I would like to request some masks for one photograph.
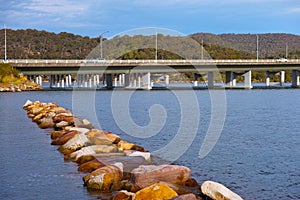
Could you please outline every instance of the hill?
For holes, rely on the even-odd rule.
[[[40,31],[31,29],[21,30],[15,30],[7,29],[7,55],[8,59],[80,59],[91,58],[96,59],[100,58],[99,38],[91,38],[64,32],[58,34],[45,31]],[[202,39],[204,43],[203,59],[211,58],[216,59],[243,59],[256,57],[256,34],[222,34],[218,35],[207,33],[196,33],[186,37],[158,35],[158,51],[157,55],[158,59],[202,59],[201,45]],[[117,36],[108,40],[104,39],[103,44],[103,54],[106,59],[155,59],[155,37],[138,35],[132,36],[124,35],[126,36]],[[259,42],[259,54],[260,58],[278,58],[285,57],[287,43],[288,47],[289,58],[300,58],[300,36],[296,35],[279,33],[281,34],[258,34]],[[0,32],[0,58],[4,58],[4,28]]]

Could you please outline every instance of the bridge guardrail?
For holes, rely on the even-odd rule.
[[[143,63],[141,64],[154,63],[161,63],[165,64],[180,63],[190,63],[194,64],[201,63],[276,63],[281,62],[296,63],[300,63],[300,59],[287,59],[283,60],[279,59],[258,59],[260,60],[252,59],[243,59],[211,60],[158,60],[77,60],[79,59],[72,60],[50,59],[11,59],[7,60],[2,60],[2,63],[15,63],[13,64],[23,63],[27,64],[28,63],[39,63],[46,64],[50,63],[57,64],[74,63],[78,64],[83,63],[101,63],[108,64],[108,65],[113,63],[126,64],[136,64]]]

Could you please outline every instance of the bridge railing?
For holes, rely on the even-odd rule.
[[[296,63],[300,63],[300,59],[246,59],[231,59],[215,60],[211,59],[207,60],[86,60],[88,59],[82,60],[77,59],[73,60],[51,59],[11,59],[7,60],[3,60],[0,62],[5,63],[10,63],[14,64],[23,63],[29,63],[46,64],[50,63],[55,64],[64,64],[69,63],[78,64],[83,63],[81,64],[90,63],[100,63],[109,64],[113,63],[128,64],[141,63],[139,64],[146,63],[144,64],[151,63],[164,63],[168,64],[185,63],[190,63],[194,64],[201,63],[274,63],[281,62]]]

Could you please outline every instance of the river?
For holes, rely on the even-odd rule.
[[[57,150],[57,146],[50,146],[51,141],[47,130],[40,129],[26,117],[26,112],[21,108],[27,99],[36,100],[43,102],[54,102],[75,112],[77,116],[88,119],[101,128],[118,134],[123,138],[143,146],[152,152],[156,152],[174,142],[175,146],[168,147],[166,155],[180,157],[173,163],[187,166],[191,169],[193,177],[200,183],[206,180],[212,180],[220,182],[241,196],[245,199],[300,199],[300,103],[300,91],[296,89],[284,89],[280,90],[228,90],[214,102],[211,94],[208,90],[172,91],[82,91],[76,94],[71,91],[48,91],[13,93],[0,93],[0,147],[1,178],[0,185],[0,199],[96,199],[97,194],[89,192],[83,185],[82,177],[85,175],[77,172],[77,166],[71,162],[64,162],[63,157]],[[226,114],[217,123],[224,121],[219,137],[215,137],[216,144],[211,146],[211,151],[205,156],[199,156],[199,150],[204,141],[211,119],[216,113],[211,112],[212,106],[226,108]],[[179,129],[184,132],[184,137],[178,137]],[[93,99],[90,103],[89,96]],[[136,133],[132,130],[136,127]]]

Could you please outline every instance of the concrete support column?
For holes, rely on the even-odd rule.
[[[125,86],[126,78],[125,79],[125,74],[122,74],[122,85]]]
[[[93,87],[92,80],[92,76],[94,75],[87,75],[89,86],[89,88],[92,88]]]
[[[42,86],[42,78],[39,74],[37,77],[36,75],[35,82],[35,83]]]
[[[54,84],[54,75],[50,75],[50,88],[52,88]]]
[[[250,69],[249,71],[244,74],[244,81],[245,87],[251,89],[252,87],[252,83],[251,79],[252,73]]]
[[[69,87],[73,87],[72,81],[72,77],[71,74],[68,75],[69,79]]]
[[[169,79],[169,75],[165,75],[165,81],[166,87],[169,87],[170,82]]]
[[[97,87],[97,75],[93,75],[93,86],[96,87]]]
[[[87,88],[88,86],[88,76],[89,75],[85,74],[83,76],[84,83],[84,87]]]
[[[67,88],[70,87],[69,79],[69,75],[66,75],[65,80],[65,85]]]
[[[194,87],[198,87],[198,74],[194,73]]]
[[[124,83],[124,87],[129,87],[130,85],[130,74],[123,74],[124,76],[124,80],[123,78]]]
[[[214,87],[214,72],[208,72],[208,88],[210,89]]]
[[[113,87],[113,85],[112,74],[106,74],[105,77],[106,81],[106,85],[107,89],[112,89]]]
[[[234,86],[235,88],[236,84],[236,77],[240,74],[233,72],[232,75],[232,86]]]
[[[138,86],[140,89],[141,85],[141,77],[139,73],[138,78]]]
[[[60,85],[60,77],[61,79],[60,75],[56,75],[56,87],[58,87],[59,89]]]
[[[136,88],[137,86],[137,81],[136,80],[137,74],[135,73],[132,74],[133,78],[132,76],[133,80],[133,87]]]
[[[100,82],[100,75],[98,73],[96,76],[96,86],[98,86]]]
[[[292,87],[299,87],[300,86],[299,75],[300,74],[298,70],[292,70]]]
[[[232,75],[233,75],[231,71],[226,71],[226,82],[225,80],[226,86],[233,86],[232,81],[233,80]]]
[[[124,85],[122,83],[122,74],[119,74],[119,78],[118,82],[120,83],[118,83],[119,85],[120,86]]]
[[[61,75],[61,87],[64,88],[65,86],[64,77],[65,79],[64,75]]]
[[[116,76],[114,79],[114,86],[117,87],[118,85],[118,80]]]
[[[266,73],[266,86],[269,87],[270,85],[270,73],[268,70]]]
[[[150,72],[146,73],[143,77],[143,86],[144,88],[149,90],[152,89],[152,85],[153,86],[151,82],[151,73]]]
[[[280,86],[284,86],[285,80],[285,71],[281,71],[280,74]]]

